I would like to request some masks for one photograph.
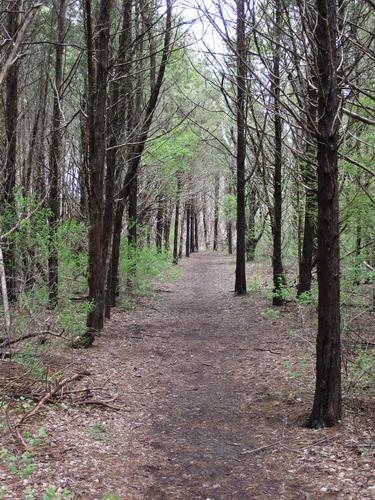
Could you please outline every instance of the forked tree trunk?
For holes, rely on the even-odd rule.
[[[116,207],[117,226],[114,230],[112,249],[112,261],[111,265],[112,269],[112,287],[118,286],[118,281],[119,259],[121,236],[122,221],[119,220],[119,213],[124,211],[126,201],[128,197],[132,180],[137,174],[139,165],[144,151],[145,145],[148,135],[164,78],[165,71],[170,51],[170,47],[172,24],[172,4],[171,0],[167,0],[166,24],[165,26],[164,41],[162,55],[156,80],[151,92],[145,111],[143,123],[139,125],[140,130],[139,134],[131,141],[135,144],[131,149],[128,162],[128,169],[123,184],[122,188],[118,196],[119,200]],[[113,299],[116,293],[116,289],[112,289],[110,295]]]
[[[317,56],[318,92],[318,142],[317,151],[318,173],[318,269],[319,301],[315,392],[313,408],[307,426],[314,428],[337,425],[342,415],[340,322],[339,230],[338,226],[339,220],[338,165],[338,141],[339,109],[337,71],[337,33],[336,0],[316,0],[317,20],[315,35]]]
[[[246,122],[245,110],[246,74],[246,51],[245,12],[245,0],[237,0],[237,38],[236,42],[237,54],[237,100],[236,104],[237,126],[237,234],[236,257],[235,285],[234,290],[237,295],[242,295],[246,294],[246,276],[245,227],[245,170],[246,148],[245,126]]]

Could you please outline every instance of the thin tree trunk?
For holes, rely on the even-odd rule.
[[[183,211],[183,214],[180,226],[180,232],[179,245],[178,258],[180,259],[182,258],[183,250],[183,239],[184,229],[186,217],[186,204]]]
[[[190,249],[191,251],[190,243],[191,237],[190,239],[190,234],[191,214],[191,209],[190,202],[187,202],[186,207],[186,230],[185,249],[185,256],[188,257],[190,256]]]
[[[199,234],[198,217],[196,207],[195,205],[194,222],[194,241],[195,251],[198,252],[199,250]]]
[[[180,207],[180,201],[181,185],[181,181],[179,176],[177,174],[177,189],[176,200],[175,215],[174,234],[173,257],[173,263],[177,264],[179,256],[178,253],[178,233],[179,229]],[[181,227],[182,228],[182,224]]]
[[[3,197],[4,205],[1,210],[5,209],[8,213],[5,220],[9,221],[9,228],[16,222],[16,216],[14,192],[16,180],[17,133],[18,111],[18,87],[19,67],[18,62],[14,62],[9,68],[6,78],[5,122],[5,128],[7,143],[7,147],[4,172],[4,192]],[[7,286],[7,297],[11,303],[16,300],[16,257],[15,253],[16,249],[14,240],[10,239],[6,244],[3,251],[3,256]],[[7,31],[12,38],[15,38],[18,28],[18,16],[19,4],[17,1],[7,15]]]
[[[164,222],[164,226],[163,230],[164,236],[164,251],[169,254],[170,246],[170,238],[171,218],[171,212],[170,207],[165,211]]]
[[[317,199],[317,176],[315,168],[315,161],[314,152],[311,143],[313,139],[306,126],[306,141],[307,145],[306,150],[307,162],[302,164],[302,177],[305,187],[305,202],[304,229],[302,250],[299,271],[299,281],[297,289],[297,297],[302,294],[311,290],[312,268],[315,241],[316,237]],[[311,121],[316,124],[317,113],[316,102],[317,97],[315,87],[311,85],[309,89],[308,116]]]
[[[4,258],[2,248],[2,243],[0,240],[0,277],[2,294],[3,304],[3,309],[5,328],[6,334],[9,339],[11,324],[10,308],[9,305],[8,294],[6,274],[4,263]]]
[[[316,181],[312,165],[304,165],[305,172],[303,176],[305,187],[305,207],[304,226],[303,241],[301,259],[299,270],[299,281],[297,291],[297,296],[299,296],[303,293],[311,291],[312,270],[312,266],[314,250],[314,246],[316,231],[316,214],[317,208]]]
[[[158,207],[156,219],[156,246],[158,251],[161,252],[162,250],[162,241],[164,220],[164,213],[163,200],[161,195],[159,195],[158,198]]]
[[[213,251],[218,251],[218,237],[219,215],[219,198],[220,180],[217,176],[215,179],[214,198],[214,218],[213,239]]]
[[[203,229],[205,246],[205,250],[207,251],[209,246],[208,239],[208,229],[207,220],[206,203],[205,196],[203,196],[202,199],[202,211]]]
[[[194,215],[195,211],[195,207],[193,201],[190,201],[190,249],[190,253],[194,253],[195,251],[195,242],[194,238],[195,230],[195,219]]]
[[[248,223],[247,244],[246,248],[247,260],[249,262],[253,262],[255,257],[255,253],[257,241],[255,235],[255,219],[257,210],[256,191],[252,186],[249,191],[249,216]]]
[[[231,255],[233,252],[232,232],[232,224],[233,223],[229,222],[227,224],[227,237],[228,249],[228,253]]]
[[[339,231],[338,152],[339,103],[338,98],[337,64],[337,33],[336,0],[316,0],[317,16],[318,16],[315,33],[317,55],[318,93],[318,144],[317,151],[318,173],[318,278],[319,292],[317,350],[316,365],[316,384],[313,408],[307,426],[314,428],[337,425],[342,415],[340,322]]]

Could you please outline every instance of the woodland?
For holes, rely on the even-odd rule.
[[[375,0],[1,0],[0,19],[0,197],[0,499],[130,499],[375,498],[375,59]]]

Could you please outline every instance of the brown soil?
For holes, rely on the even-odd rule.
[[[67,404],[49,405],[43,418],[39,416],[26,427],[31,432],[42,424],[48,434],[47,441],[35,457],[36,469],[27,482],[17,481],[0,464],[0,482],[10,493],[8,498],[22,498],[21,488],[29,487],[40,493],[48,483],[67,488],[79,499],[264,499],[375,498],[373,422],[373,409],[364,401],[348,407],[344,424],[334,429],[315,431],[304,429],[302,424],[311,406],[313,386],[313,349],[309,343],[314,333],[315,316],[301,318],[295,304],[284,306],[279,314],[271,311],[268,301],[257,292],[241,297],[233,297],[234,263],[232,258],[200,254],[182,262],[183,277],[176,282],[158,285],[152,298],[143,298],[134,310],[116,313],[91,350],[74,352],[65,348],[60,357],[72,363],[72,369],[87,369],[91,375],[80,385],[104,387],[107,396],[119,395],[114,403],[119,410],[93,405],[74,406]],[[253,265],[248,274],[260,271]]]

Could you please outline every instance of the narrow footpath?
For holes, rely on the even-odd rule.
[[[280,317],[270,311],[269,303],[258,291],[241,298],[233,296],[234,258],[199,254],[182,261],[182,277],[156,286],[153,297],[143,297],[133,311],[117,311],[92,350],[67,353],[73,363],[90,371],[90,386],[104,387],[108,394],[117,396],[114,404],[119,410],[97,406],[69,407],[50,406],[44,425],[51,439],[50,457],[33,476],[34,488],[46,480],[67,487],[77,498],[110,500],[163,499],[210,500],[229,499],[273,499],[368,498],[360,493],[368,489],[371,471],[365,469],[362,479],[360,465],[355,465],[355,451],[349,449],[350,429],[326,429],[318,432],[302,429],[302,423],[311,404],[313,367],[307,357],[302,367],[294,362],[304,355],[306,342],[286,334],[300,321],[286,305]],[[345,482],[338,483],[341,470],[345,471]]]

